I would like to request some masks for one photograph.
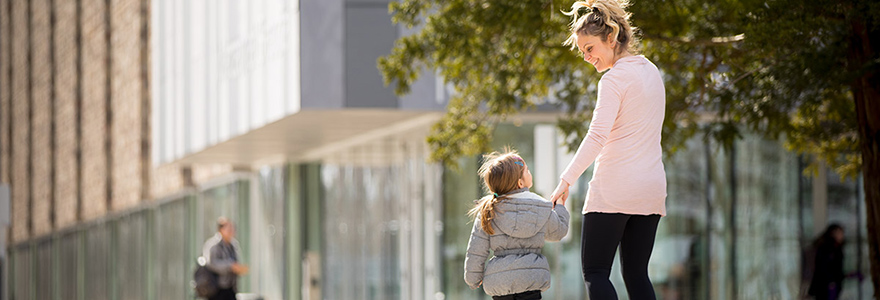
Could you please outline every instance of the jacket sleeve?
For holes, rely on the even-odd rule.
[[[479,216],[476,217],[468,245],[465,259],[464,270],[465,268],[464,277],[467,284],[473,289],[478,288],[482,282],[485,262],[489,254],[489,235],[480,227]]]
[[[210,258],[206,267],[212,271],[220,275],[226,275],[232,273],[232,265],[236,262],[232,258],[224,253],[221,247],[214,245],[210,250]]]
[[[549,217],[547,225],[547,230],[545,234],[545,240],[555,242],[560,240],[568,234],[570,215],[567,209],[564,205],[556,205],[554,209],[551,209],[550,217]]]

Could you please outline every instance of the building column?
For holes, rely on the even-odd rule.
[[[818,174],[812,178],[812,194],[813,230],[813,237],[821,234],[827,225],[828,221],[828,196],[827,173],[827,169],[825,163],[820,159],[816,161]]]

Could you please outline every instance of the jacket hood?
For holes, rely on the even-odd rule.
[[[496,205],[495,210],[495,216],[492,222],[493,228],[515,238],[528,238],[533,236],[539,232],[544,226],[550,215],[552,207],[552,203],[533,193],[527,191],[509,195],[510,198],[505,199]]]

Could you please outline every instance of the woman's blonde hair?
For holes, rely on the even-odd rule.
[[[522,158],[514,151],[511,150],[504,153],[493,152],[484,156],[484,162],[479,170],[479,176],[483,180],[485,187],[489,194],[477,201],[476,206],[469,211],[469,215],[473,217],[479,216],[482,230],[491,235],[495,233],[490,223],[495,218],[495,206],[502,201],[509,198],[506,194],[519,188],[518,184],[523,175],[525,164]]]
[[[634,31],[638,29],[629,24],[630,13],[625,10],[630,4],[625,0],[589,0],[585,1],[578,1],[573,4],[571,11],[562,13],[573,18],[570,27],[571,34],[563,45],[571,46],[572,51],[578,47],[576,42],[578,35],[590,35],[600,37],[603,42],[607,42],[610,34],[612,40],[616,40],[618,46],[615,50],[616,54],[622,53],[624,51],[636,52],[634,39],[635,41]],[[579,16],[579,9],[584,8],[589,9],[589,13]]]

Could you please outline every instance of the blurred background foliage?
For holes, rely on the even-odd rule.
[[[664,149],[671,154],[683,147],[683,142],[697,133],[727,144],[737,138],[742,130],[754,130],[775,139],[784,136],[789,150],[818,155],[842,175],[853,176],[859,171],[858,131],[850,84],[861,72],[878,70],[877,55],[866,61],[853,61],[846,55],[851,43],[851,23],[855,20],[876,25],[880,10],[878,1],[847,1],[666,0],[662,1],[635,1],[630,5],[631,23],[639,29],[637,49],[660,68],[666,82],[667,108],[663,140]],[[522,0],[512,1],[408,0],[390,3],[394,22],[418,29],[416,33],[399,39],[391,54],[378,60],[378,64],[388,84],[393,84],[398,94],[405,94],[424,68],[436,71],[455,89],[446,116],[435,127],[428,141],[432,147],[434,160],[454,164],[457,157],[486,152],[494,125],[512,115],[548,102],[561,106],[565,113],[557,122],[571,148],[575,149],[585,135],[595,100],[596,84],[600,75],[574,51],[561,45],[567,36],[570,19],[560,12],[571,8],[572,1]]]
[[[789,150],[807,156],[815,173],[818,162],[823,162],[843,177],[854,177],[861,172],[864,186],[874,289],[880,291],[880,71],[880,1],[872,0],[664,0],[632,2],[630,8],[632,25],[639,27],[637,49],[660,68],[665,81],[667,102],[662,141],[665,154],[671,155],[683,148],[687,139],[699,134],[728,147],[747,130],[772,139],[781,139]],[[575,52],[561,45],[568,35],[569,19],[560,12],[571,8],[571,0],[517,0],[495,1],[454,0],[402,0],[388,5],[394,22],[416,29],[414,34],[399,38],[390,55],[378,59],[379,69],[398,94],[405,94],[424,69],[437,73],[454,89],[446,115],[435,125],[427,141],[432,148],[431,159],[455,168],[459,157],[488,152],[494,126],[512,115],[554,104],[563,111],[556,124],[573,152],[586,134],[596,97],[596,84],[601,76]]]

